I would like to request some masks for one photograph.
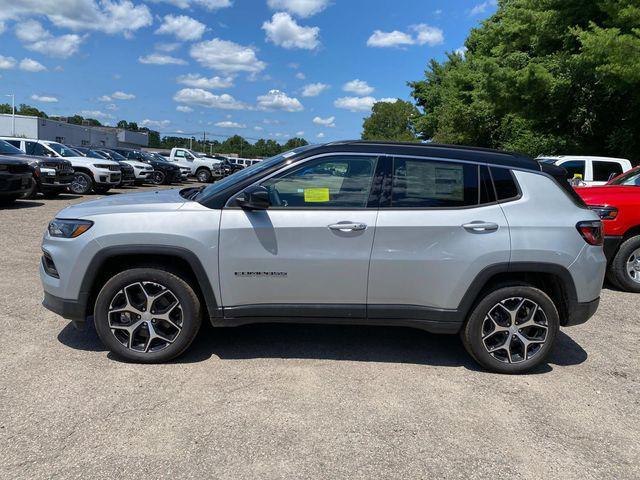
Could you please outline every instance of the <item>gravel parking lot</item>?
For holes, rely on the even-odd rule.
[[[40,305],[42,294],[38,273],[41,236],[49,220],[64,206],[87,199],[66,194],[55,200],[20,201],[13,207],[0,210],[0,293],[0,478],[406,478],[637,478],[640,474],[640,296],[605,289],[599,313],[585,325],[564,330],[549,362],[533,374],[513,377],[480,372],[455,337],[443,337],[403,328],[265,325],[216,330],[205,328],[187,354],[173,364],[145,366],[120,362],[105,351],[92,329],[81,333]]]

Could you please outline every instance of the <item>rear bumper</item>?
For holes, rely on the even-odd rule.
[[[611,262],[616,254],[622,242],[623,238],[622,236],[605,236],[604,241],[604,252],[608,262]]]
[[[600,298],[598,298],[590,302],[580,303],[576,303],[570,310],[563,326],[573,326],[583,324],[595,314],[599,306]]]
[[[16,196],[24,194],[31,188],[32,176],[31,172],[27,173],[14,174],[12,173],[0,173],[0,196]]]

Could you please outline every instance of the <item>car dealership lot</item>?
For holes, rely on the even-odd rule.
[[[14,207],[0,209],[2,236],[0,244],[0,398],[0,478],[148,477],[153,478],[361,478],[478,477],[635,478],[640,467],[640,358],[637,345],[640,338],[640,296],[604,289],[600,311],[587,324],[563,330],[549,363],[532,375],[502,376],[479,371],[456,337],[443,337],[403,328],[264,325],[221,330],[204,329],[191,349],[175,363],[149,366],[123,363],[108,355],[92,331],[77,332],[65,321],[40,306],[42,292],[38,274],[40,240],[48,221],[66,205],[92,198],[66,195],[54,200],[18,201]]]

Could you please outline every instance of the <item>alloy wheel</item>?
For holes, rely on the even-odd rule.
[[[125,347],[133,351],[146,353],[153,352],[159,352],[175,342],[182,330],[183,324],[183,313],[181,305],[176,295],[168,288],[158,283],[142,281],[130,284],[117,292],[112,299],[109,305],[108,317],[109,327],[117,340]]]
[[[637,283],[640,283],[640,247],[631,254],[627,261],[626,265],[626,269],[627,273],[631,280]]]
[[[88,190],[90,186],[88,181],[86,177],[82,175],[75,175],[72,181],[70,186],[70,190],[74,193],[83,193]]]
[[[511,364],[520,363],[529,360],[539,353],[547,339],[548,331],[548,324],[547,315],[537,303],[527,298],[515,297],[503,300],[490,309],[483,322],[482,329],[482,343],[489,354],[498,361]]]
[[[161,185],[163,182],[165,177],[163,173],[159,171],[155,171],[152,175],[151,177],[152,183],[156,184],[157,185]]]

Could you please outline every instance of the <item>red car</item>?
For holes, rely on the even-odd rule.
[[[587,205],[599,214],[604,223],[605,245],[605,253],[609,262],[607,278],[614,284],[627,291],[640,293],[640,167],[636,167],[611,180],[604,186],[581,188],[576,188],[577,193],[581,196]]]

